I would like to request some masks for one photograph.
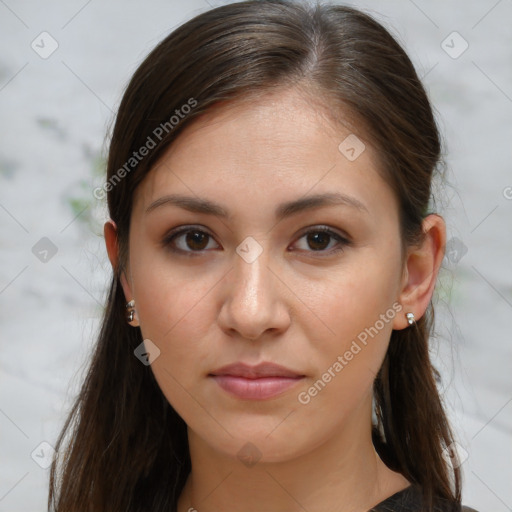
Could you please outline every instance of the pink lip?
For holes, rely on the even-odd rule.
[[[297,377],[293,378],[287,377],[274,377],[248,378],[226,375],[211,376],[224,390],[238,397],[243,399],[262,400],[273,397],[283,392],[297,383],[302,377]]]
[[[224,390],[242,399],[262,400],[276,396],[293,386],[305,376],[282,366],[265,362],[254,366],[250,366],[243,363],[236,363],[222,367],[209,374]]]

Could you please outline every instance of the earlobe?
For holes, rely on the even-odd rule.
[[[405,277],[399,299],[403,307],[404,314],[396,316],[393,325],[393,329],[399,330],[409,327],[409,323],[405,313],[413,313],[416,321],[424,315],[433,294],[439,270],[444,256],[446,241],[446,226],[443,218],[436,214],[431,214],[424,219],[423,223],[424,241],[418,246],[409,249],[406,265]]]

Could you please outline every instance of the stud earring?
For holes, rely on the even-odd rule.
[[[407,320],[409,324],[410,325],[414,324],[415,320],[415,317],[413,313],[409,312],[410,313],[406,313]]]
[[[135,305],[135,301],[133,299],[127,303],[126,304],[127,313],[126,316],[127,322],[135,328],[138,324],[136,317]]]

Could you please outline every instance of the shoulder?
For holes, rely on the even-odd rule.
[[[417,486],[412,485],[396,493],[380,503],[374,506],[369,512],[421,512],[422,508],[422,499],[421,488]],[[445,499],[439,498],[435,503],[434,512],[479,512],[474,509],[469,507],[456,504]]]

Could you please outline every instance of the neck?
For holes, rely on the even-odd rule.
[[[371,408],[369,415],[366,409],[358,413],[364,417],[351,417],[341,430],[322,442],[312,450],[290,459],[272,463],[260,461],[253,465],[244,465],[237,458],[218,451],[189,429],[188,434],[192,469],[178,503],[178,512],[219,512],[227,510],[236,510],[242,512],[281,512],[285,510],[292,512],[327,510],[343,512],[365,512],[384,499],[408,486],[409,482],[401,475],[392,471],[385,466],[374,449],[371,437]]]

